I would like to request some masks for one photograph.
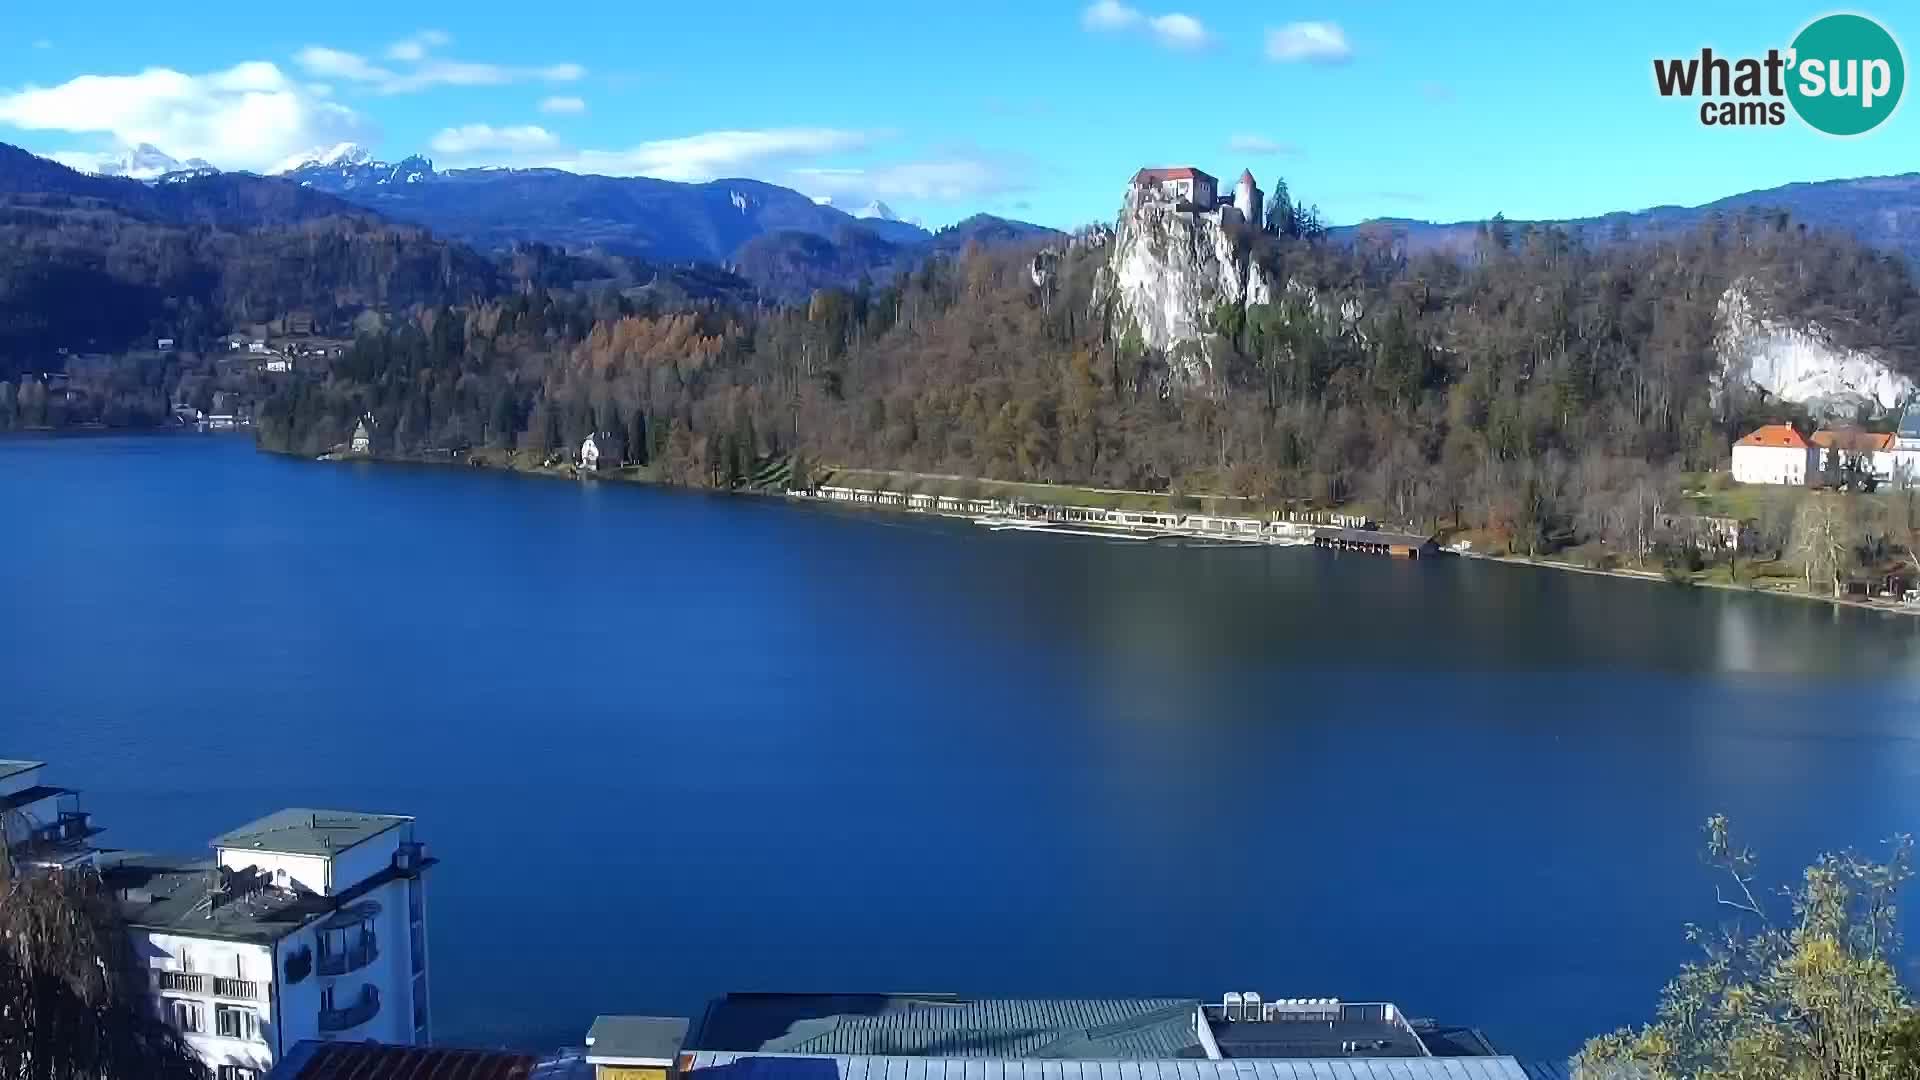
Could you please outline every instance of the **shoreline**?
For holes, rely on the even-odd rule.
[[[1920,604],[1890,603],[1810,594],[1801,591],[1704,581],[1675,582],[1658,572],[1587,567],[1556,560],[1469,552],[1452,552],[1460,557],[1502,564],[1637,581],[1681,589],[1710,589],[1745,595],[1774,597],[1821,603],[1837,608],[1845,607],[1865,611],[1912,617],[1920,615]]]
[[[702,494],[780,499],[790,503],[813,503],[861,512],[944,517],[978,523],[971,515],[855,503],[832,502],[787,491],[703,488],[644,477],[625,469],[602,473],[582,473],[575,466],[529,467],[474,458],[461,460],[367,455],[309,457],[284,451],[261,450],[304,460],[336,464],[358,462],[468,468],[571,481],[604,481]],[[1452,550],[1442,546],[1439,554],[1489,562],[1626,580],[1685,589],[1710,589],[1745,595],[1773,597],[1826,604],[1832,607],[1912,617],[1920,616],[1920,605],[1815,595],[1800,591],[1705,581],[1674,582],[1660,572],[1588,567],[1554,559]],[[964,477],[940,477],[944,479],[968,480]]]

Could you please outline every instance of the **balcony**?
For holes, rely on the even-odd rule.
[[[213,980],[213,992],[216,997],[250,1000],[262,1000],[261,986],[260,982],[215,976]]]
[[[337,1033],[349,1030],[369,1021],[378,1013],[380,1005],[378,988],[366,983],[362,987],[356,1000],[342,1008],[322,1008],[319,1013],[318,1026],[321,1033]]]
[[[153,972],[156,989],[163,991],[202,994],[207,993],[209,976],[204,974],[157,970]]]
[[[331,952],[324,951],[327,939],[323,934],[321,938],[323,949],[316,958],[316,969],[321,976],[335,976],[347,974],[365,967],[373,962],[378,955],[376,934],[369,928],[361,934],[359,940],[339,951]]]
[[[88,841],[103,830],[93,826],[88,812],[62,808],[53,822],[45,824],[32,823],[31,831],[9,843],[10,852],[18,862],[28,865],[52,865],[63,866],[86,855],[90,848]]]

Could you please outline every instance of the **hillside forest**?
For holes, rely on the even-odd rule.
[[[1738,281],[1773,308],[1828,325],[1842,344],[1879,350],[1908,372],[1920,371],[1920,303],[1905,263],[1773,214],[1718,218],[1686,234],[1593,248],[1556,231],[1486,223],[1471,258],[1406,258],[1390,247],[1332,242],[1312,227],[1239,238],[1288,288],[1276,304],[1219,309],[1211,378],[1186,386],[1095,298],[1102,249],[1068,251],[1050,288],[1034,286],[1027,249],[970,247],[879,285],[816,291],[804,305],[752,306],[715,302],[644,312],[620,295],[533,287],[467,308],[434,307],[359,341],[325,378],[300,381],[265,406],[259,438],[266,448],[314,455],[342,442],[360,415],[371,414],[383,453],[478,447],[542,457],[570,452],[593,430],[619,434],[627,460],[672,483],[724,488],[744,483],[767,459],[794,456],[808,469],[861,466],[1102,487],[1249,496],[1271,506],[1364,504],[1394,522],[1493,529],[1516,551],[1535,552],[1598,539],[1625,545],[1673,502],[1681,474],[1725,467],[1731,439],[1758,422],[1807,419],[1789,406],[1716,391],[1715,304]],[[1784,546],[1791,522],[1770,523]]]

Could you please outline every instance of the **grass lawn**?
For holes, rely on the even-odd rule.
[[[963,497],[1027,501],[1140,511],[1171,512],[1197,512],[1222,516],[1265,517],[1268,511],[1259,501],[1239,497],[1205,495],[1177,496],[1160,493],[1123,491],[1082,487],[992,480],[873,469],[836,469],[818,481],[821,485]]]

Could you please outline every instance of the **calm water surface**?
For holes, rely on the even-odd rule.
[[[1034,995],[1218,994],[1227,989],[1398,1001],[1412,1012],[1476,1024],[1521,1055],[1563,1054],[1588,1033],[1649,1015],[1659,983],[1687,955],[1680,924],[1716,918],[1696,830],[1709,812],[1730,812],[1775,872],[1786,875],[1823,848],[1870,845],[1920,822],[1920,620],[1450,559],[1417,564],[1293,549],[1158,550],[680,493],[463,471],[313,464],[255,454],[243,438],[0,439],[0,755],[50,759],[122,846],[196,851],[220,831],[287,804],[413,813],[441,865],[432,878],[435,1033],[446,1042],[546,1046],[578,1039],[595,1012],[684,1013],[726,989],[925,990]]]

